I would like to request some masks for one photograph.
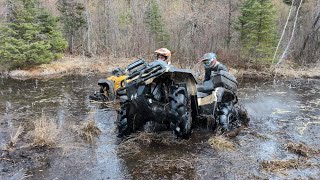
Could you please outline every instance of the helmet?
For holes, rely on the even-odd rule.
[[[157,57],[155,58],[159,59],[160,54],[162,57],[163,55],[165,59],[163,60],[169,64],[171,63],[171,54],[170,50],[169,50],[166,48],[161,48],[155,51]]]
[[[217,59],[217,57],[215,53],[208,53],[204,54],[200,60],[204,64],[205,68],[209,68],[213,66],[217,61],[216,57]]]

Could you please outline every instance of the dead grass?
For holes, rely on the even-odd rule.
[[[95,121],[91,119],[92,120],[85,121],[82,125],[74,127],[75,132],[81,137],[88,142],[91,143],[95,142],[95,138],[99,136],[101,133],[101,131],[98,126],[97,126]]]
[[[56,146],[58,143],[58,137],[61,131],[58,127],[58,126],[52,119],[48,119],[45,115],[42,115],[40,118],[35,120],[34,123],[35,128],[33,132],[32,133],[33,140],[32,145],[34,147],[47,147],[51,148]]]
[[[127,138],[122,141],[118,147],[118,151],[120,155],[134,155],[139,154],[142,148],[150,146],[152,144],[162,145],[166,146],[175,145],[179,145],[186,144],[188,140],[178,140],[174,138],[171,132],[152,133],[144,132],[138,132],[134,134],[133,134]]]
[[[140,132],[133,134],[127,138],[122,141],[118,147],[118,151],[120,155],[124,156],[129,155],[134,155],[138,154],[143,146],[149,146],[151,143],[153,138],[153,134],[151,133],[143,132]]]
[[[273,71],[269,68],[264,68],[260,70],[257,70],[249,68],[238,68],[236,69],[230,68],[230,72],[234,75],[235,75],[239,82],[243,80],[269,80],[273,79],[276,72],[277,72],[277,78],[290,78],[288,79],[295,78],[320,78],[320,64],[318,64],[311,68],[299,68],[293,67],[290,65],[286,65],[277,68]]]
[[[236,150],[235,145],[226,138],[227,137],[221,136],[214,136],[212,137],[208,140],[208,143],[214,148],[221,151],[226,151],[224,150],[230,151],[234,151]]]
[[[253,136],[262,140],[270,140],[272,139],[265,134],[261,134],[255,131],[250,131],[247,133]]]
[[[57,77],[68,74],[85,74],[93,72],[104,73],[110,72],[116,67],[124,67],[134,60],[134,58],[124,58],[120,59],[100,57],[94,58],[88,58],[78,56],[80,57],[64,57],[57,61],[53,61],[52,63],[48,64],[39,65],[29,69],[17,70],[10,71],[9,74],[10,77],[19,79],[36,78]]]
[[[195,172],[196,161],[194,156],[190,156],[182,155],[178,157],[173,157],[169,158],[164,156],[165,155],[160,155],[152,159],[144,160],[142,165],[135,166],[132,172],[133,177],[143,177],[147,176],[152,179],[158,179],[159,175],[161,180],[165,176],[170,179],[196,179],[194,170]],[[181,178],[175,178],[178,173],[180,177]]]
[[[290,142],[286,144],[285,145],[286,149],[289,151],[302,156],[306,157],[310,157],[314,155],[319,155],[320,153],[320,149],[314,149],[311,147],[305,146],[307,145],[300,143],[296,143]]]
[[[23,133],[24,129],[24,127],[20,125],[16,131],[16,132],[11,134],[11,136],[10,140],[6,145],[3,150],[7,151],[9,152],[14,150],[17,143],[21,134]]]
[[[281,160],[263,161],[261,162],[261,166],[263,170],[270,172],[279,172],[284,171],[290,169],[304,168],[311,167],[312,167],[316,165],[309,162],[308,162],[304,159],[292,159],[288,160]]]
[[[11,139],[9,143],[11,146],[15,146],[18,140],[20,135],[23,133],[24,129],[24,127],[20,125],[17,130],[15,134],[14,132],[14,136],[12,133],[11,138]]]
[[[303,67],[305,68],[295,68],[290,65],[280,67],[275,70],[276,71],[277,71],[280,76],[287,77],[304,78],[320,77],[320,64],[316,64],[318,65],[315,65],[311,68]]]
[[[105,105],[115,110],[120,110],[120,101],[119,100],[116,100],[112,101],[104,102]]]
[[[92,103],[102,104],[104,106],[113,110],[120,110],[120,102],[119,100],[115,100],[111,101],[102,102],[91,100]]]

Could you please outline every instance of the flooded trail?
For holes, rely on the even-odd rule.
[[[320,80],[303,80],[291,82],[277,82],[275,86],[272,82],[243,83],[239,91],[240,101],[247,110],[251,119],[250,125],[246,128],[236,137],[231,139],[217,138],[207,129],[194,129],[190,140],[175,140],[170,132],[153,133],[145,132],[134,134],[130,139],[124,140],[117,138],[115,122],[117,113],[101,104],[89,102],[88,96],[98,89],[96,82],[100,77],[67,76],[62,78],[46,80],[26,80],[0,79],[0,179],[146,179],[295,179],[317,179],[320,175]],[[44,115],[54,121],[60,129],[58,138],[57,147],[49,149],[21,148],[27,146],[31,140],[30,134],[34,129],[33,122]],[[93,143],[86,142],[74,129],[79,125],[93,119],[102,132]],[[25,129],[17,141],[15,149],[8,152],[3,150],[20,125]],[[299,151],[294,151],[291,145],[301,144],[307,149],[308,153],[304,154]],[[211,146],[209,142],[216,143]]]

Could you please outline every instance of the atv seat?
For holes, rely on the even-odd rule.
[[[197,96],[200,97],[200,96],[202,97],[203,96],[204,97],[211,94],[214,91],[215,87],[214,89],[214,84],[212,80],[207,80],[209,81],[205,81],[204,80],[203,85],[197,85]]]
[[[206,97],[207,96],[211,94],[212,93],[208,93],[200,92],[198,90],[197,95],[197,97],[200,98]]]

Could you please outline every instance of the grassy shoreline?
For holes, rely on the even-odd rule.
[[[116,67],[121,67],[123,68],[130,63],[134,61],[135,58],[123,58],[115,59],[117,58],[100,57],[96,58],[74,57],[63,57],[62,59],[53,62],[49,64],[45,64],[33,67],[33,68],[18,70],[14,70],[7,72],[0,72],[0,75],[10,77],[14,79],[47,79],[61,77],[67,75],[74,74],[78,75],[95,74],[102,74],[109,73]],[[261,70],[249,69],[235,69],[231,68],[230,71],[233,74],[239,79],[264,80],[269,80],[273,79],[277,71],[276,77],[284,79],[299,78],[320,78],[320,64],[311,68],[295,68],[288,66],[281,67],[276,69],[272,72],[269,68],[265,68]]]

